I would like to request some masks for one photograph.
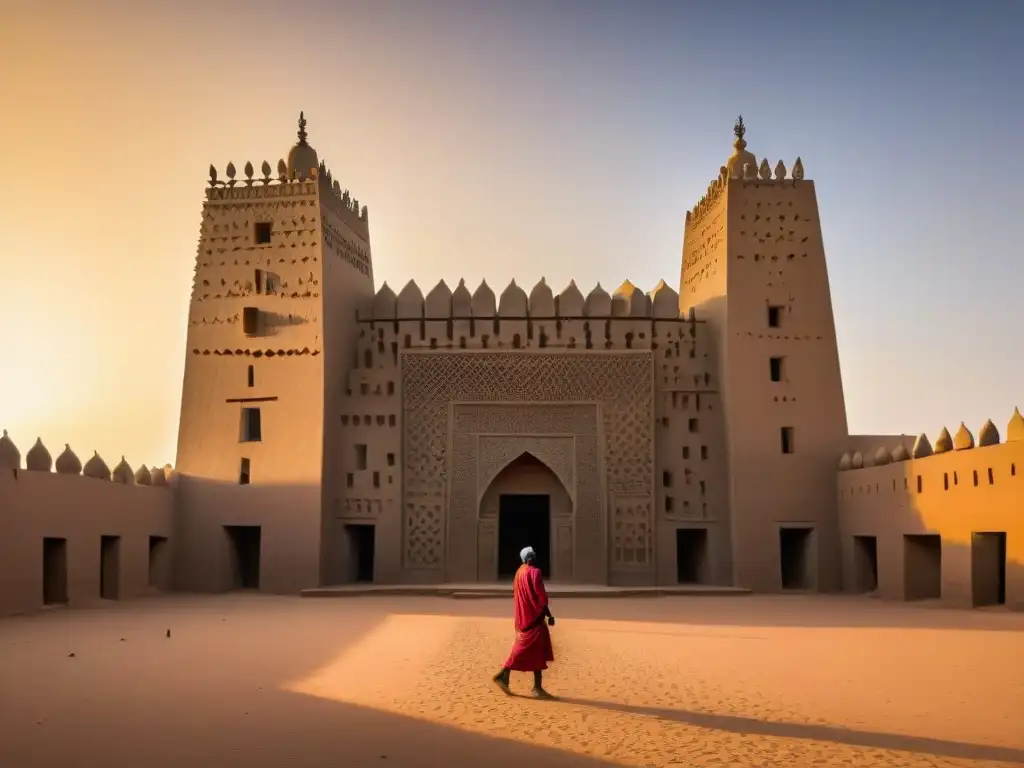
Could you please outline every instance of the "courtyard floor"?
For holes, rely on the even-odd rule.
[[[32,616],[0,619],[0,766],[15,768],[88,767],[348,768],[352,766],[669,766],[1006,766],[1024,763],[1024,615],[890,604],[862,598],[791,597],[679,597],[560,600],[553,603],[556,662],[545,676],[546,687],[561,700],[549,702],[503,696],[490,680],[511,644],[510,599],[463,601],[426,597],[316,599],[234,594],[214,597],[168,596],[79,611],[53,610]],[[513,688],[525,694],[529,675],[513,675]]]

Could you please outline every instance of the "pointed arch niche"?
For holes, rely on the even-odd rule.
[[[480,477],[479,519],[482,524],[478,529],[478,580],[492,581],[508,575],[508,568],[516,566],[515,554],[524,544],[534,546],[548,578],[558,581],[566,581],[572,577],[572,545],[573,501],[571,495],[572,482],[564,476],[572,477],[572,438],[525,438],[520,437],[500,441],[483,439],[482,444],[495,443],[500,456],[515,455],[495,473],[489,474],[496,465],[493,461],[487,462],[488,474]],[[508,541],[509,529],[521,528],[514,518],[519,515],[531,516],[538,512],[542,517],[522,520],[524,526],[541,525],[528,542]],[[534,445],[522,451],[518,444],[528,440]],[[551,464],[538,458],[536,453],[547,456]],[[507,573],[502,574],[502,563]]]
[[[451,403],[449,445],[446,464],[447,489],[446,582],[493,582],[498,579],[499,514],[502,494],[536,494],[549,496],[550,543],[550,580],[562,582],[607,583],[606,522],[601,457],[600,407],[594,403]]]

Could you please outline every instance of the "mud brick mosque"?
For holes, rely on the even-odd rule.
[[[499,581],[512,576],[521,546],[531,544],[552,582],[629,586],[722,585],[760,590],[859,591],[893,599],[941,599],[956,605],[1024,604],[1024,419],[1015,411],[1002,438],[993,423],[927,436],[849,434],[815,184],[797,157],[790,170],[748,151],[742,117],[735,125],[733,151],[686,219],[677,289],[663,280],[648,293],[626,281],[611,292],[597,286],[446,285],[375,286],[368,211],[335,178],[310,144],[301,115],[297,142],[276,166],[209,168],[191,299],[176,467],[133,469],[123,460],[112,469],[96,454],[83,465],[70,445],[54,460],[40,440],[24,456],[5,431],[0,450],[0,614],[177,589],[214,592],[243,587],[286,593],[355,582],[425,585]]]

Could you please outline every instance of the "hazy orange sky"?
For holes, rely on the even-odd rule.
[[[311,142],[342,184],[369,207],[376,279],[399,288],[412,276],[426,292],[441,278],[501,288],[513,277],[529,289],[543,274],[557,292],[572,277],[585,292],[598,281],[612,289],[627,278],[649,291],[661,277],[677,286],[684,216],[730,153],[732,120],[745,113],[751,150],[790,167],[798,154],[818,185],[851,428],[863,432],[934,432],[964,419],[975,432],[988,415],[1003,429],[1024,377],[1020,354],[1022,256],[1015,232],[1022,153],[1002,144],[1021,124],[1020,53],[1009,32],[1017,15],[961,3],[948,19],[929,7],[903,11],[870,1],[849,10],[793,1],[780,10],[761,4],[413,0],[366,2],[222,0],[52,2],[0,0],[0,139],[6,149],[0,199],[3,352],[0,370],[0,421],[25,453],[39,434],[55,456],[67,441],[84,458],[97,448],[111,465],[124,454],[133,465],[174,461],[189,294],[208,164],[277,162],[294,143],[297,112],[305,109]]]

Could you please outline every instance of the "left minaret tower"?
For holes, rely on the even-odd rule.
[[[353,361],[357,311],[372,302],[373,280],[367,209],[340,187],[308,141],[305,116],[300,113],[297,143],[275,168],[263,161],[259,174],[248,161],[240,174],[230,162],[221,174],[212,165],[204,205],[190,306],[176,466],[180,476],[177,581],[182,589],[217,592],[241,586],[275,592],[293,592],[320,584],[330,553],[323,533],[329,526],[330,473],[336,441],[330,419],[338,389]]]

